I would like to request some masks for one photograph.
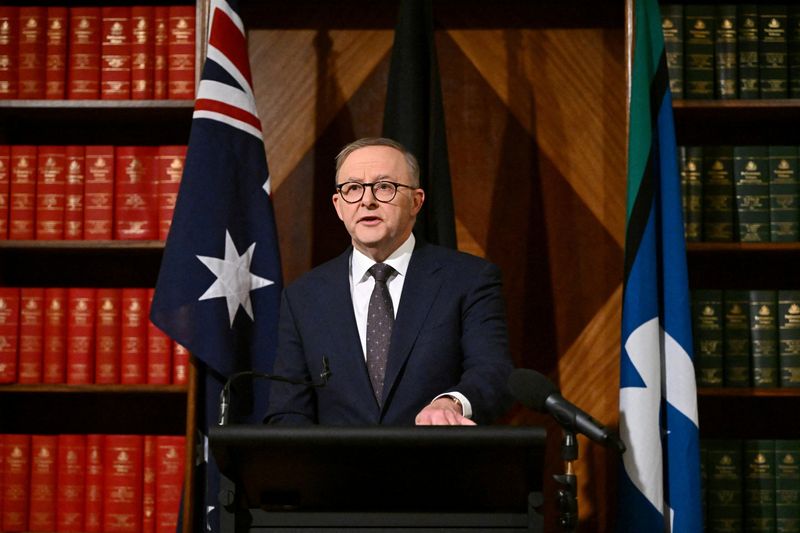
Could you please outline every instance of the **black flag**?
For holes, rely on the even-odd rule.
[[[442,97],[434,37],[431,0],[401,0],[398,21],[395,32],[383,125],[383,135],[401,143],[417,157],[420,165],[420,182],[426,194],[426,200],[416,222],[415,234],[426,241],[456,249],[455,225]]]

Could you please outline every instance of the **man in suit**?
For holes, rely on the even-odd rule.
[[[340,256],[306,273],[284,291],[280,313],[278,351],[274,373],[294,379],[311,381],[323,373],[323,358],[328,359],[331,375],[325,386],[317,388],[273,382],[267,416],[268,423],[344,425],[467,425],[492,422],[508,408],[507,380],[511,369],[499,268],[480,258],[417,240],[411,232],[426,195],[419,185],[419,167],[414,157],[400,144],[385,138],[366,138],[347,145],[336,158],[336,191],[331,200],[352,239],[352,246]]]

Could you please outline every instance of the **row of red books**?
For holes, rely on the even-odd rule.
[[[60,146],[0,145],[0,239],[27,240],[147,240],[166,239],[170,226],[184,166],[187,147],[183,145],[143,146]]]
[[[177,524],[185,469],[185,436],[123,435],[43,435],[5,434],[0,437],[0,532],[86,532],[175,533]]]
[[[187,384],[189,355],[186,349],[171,340],[148,319],[154,290],[145,288],[19,288],[0,287],[0,383],[40,384],[121,384],[125,385],[148,384]]]
[[[0,6],[0,99],[193,99],[195,90],[196,30],[195,5],[171,6],[46,7],[38,6]]]

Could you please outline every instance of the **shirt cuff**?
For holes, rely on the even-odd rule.
[[[440,398],[445,397],[450,397],[454,398],[458,400],[462,407],[462,416],[470,420],[472,416],[472,410],[471,405],[468,399],[462,394],[453,390],[452,392],[441,394],[435,397],[433,401]]]

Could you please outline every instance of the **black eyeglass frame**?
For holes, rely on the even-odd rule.
[[[346,182],[336,185],[336,189],[343,201],[349,204],[359,203],[362,199],[368,186],[371,190],[373,196],[378,202],[385,203],[389,203],[395,198],[399,188],[402,187],[415,190],[420,188],[386,180],[380,180],[372,183],[366,183],[351,181]],[[392,197],[386,200],[381,200],[376,196],[374,186],[383,184],[389,184],[393,186],[394,190]],[[349,200],[345,198],[342,188],[349,185],[356,185],[361,187],[361,195],[355,200]]]

